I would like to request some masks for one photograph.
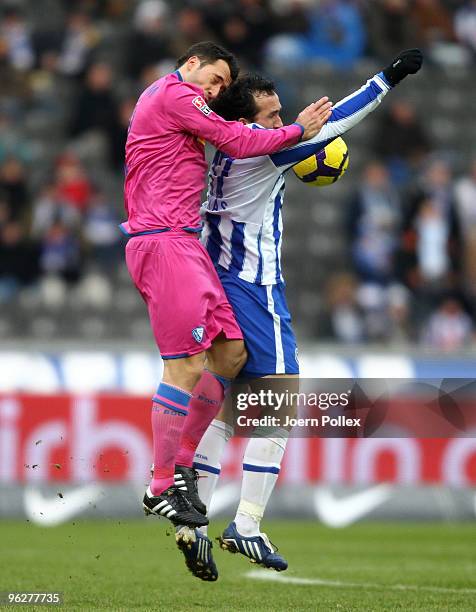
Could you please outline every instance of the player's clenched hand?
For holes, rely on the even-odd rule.
[[[390,65],[383,70],[383,73],[388,82],[393,86],[397,84],[409,74],[414,74],[420,70],[423,62],[423,57],[422,52],[416,48],[403,51],[394,59]]]
[[[307,140],[315,136],[329,118],[331,114],[332,103],[329,101],[328,97],[322,97],[322,98],[306,107],[297,117],[296,122],[301,124],[305,129],[301,140]]]

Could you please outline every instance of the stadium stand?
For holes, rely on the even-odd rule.
[[[291,176],[287,182],[283,255],[290,304],[299,338],[310,341],[328,339],[340,343],[432,343],[431,327],[451,301],[459,314],[465,331],[451,349],[474,343],[474,270],[470,264],[475,232],[456,230],[458,224],[469,228],[468,207],[463,204],[462,181],[474,191],[475,174],[470,172],[476,136],[471,100],[475,100],[476,84],[468,77],[474,70],[474,34],[461,24],[465,13],[460,2],[389,2],[385,0],[336,2],[239,0],[224,3],[213,0],[179,1],[49,0],[39,3],[8,0],[2,3],[0,39],[0,338],[64,339],[141,341],[150,338],[145,308],[132,285],[123,262],[123,240],[116,225],[122,217],[123,152],[128,122],[136,97],[146,85],[173,68],[174,58],[193,42],[208,36],[228,45],[238,55],[244,67],[264,71],[275,79],[287,120],[293,120],[300,106],[326,94],[335,102],[357,88],[403,46],[423,46],[427,61],[418,78],[406,81],[379,110],[345,137],[351,153],[347,176],[331,187],[317,189],[305,186]],[[366,168],[375,158],[386,165],[400,202],[390,278],[375,283],[363,278],[354,258],[347,223]],[[316,39],[316,27],[331,23],[342,30],[342,48],[329,51],[329,41]],[[430,183],[431,168],[440,163],[447,168],[446,185]],[[359,26],[358,41],[345,36],[346,16]],[[441,265],[439,282],[425,274],[424,252],[430,267]],[[350,334],[334,322],[349,316]],[[434,250],[423,251],[429,239]]]

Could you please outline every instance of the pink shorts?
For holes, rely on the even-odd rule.
[[[126,261],[129,272],[136,286],[147,305],[152,328],[159,351],[164,359],[185,357],[200,353],[209,348],[217,335],[223,331],[227,339],[242,339],[243,337],[218,276],[207,252],[196,235],[183,232],[169,231],[163,233],[134,237],[129,240],[126,247]]]

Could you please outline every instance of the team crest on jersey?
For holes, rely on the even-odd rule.
[[[209,115],[212,111],[211,109],[207,104],[202,96],[197,96],[192,100],[192,104],[205,115]]]
[[[192,335],[195,340],[197,343],[201,343],[203,339],[204,333],[204,328],[200,326],[195,328],[192,331]]]

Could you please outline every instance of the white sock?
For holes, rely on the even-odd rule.
[[[221,467],[221,459],[226,443],[233,434],[233,427],[224,422],[214,419],[209,426],[202,438],[198,446],[195,454],[193,467],[197,470],[199,475],[198,484],[198,491],[200,499],[204,502],[208,509],[219,478]],[[205,536],[207,533],[207,525],[199,529]]]
[[[248,537],[260,535],[260,523],[266,507],[277,480],[288,437],[288,430],[280,429],[275,432],[279,437],[268,438],[260,437],[250,439],[246,448],[243,460],[243,471],[241,497],[235,518],[235,522],[238,532],[242,535]]]

